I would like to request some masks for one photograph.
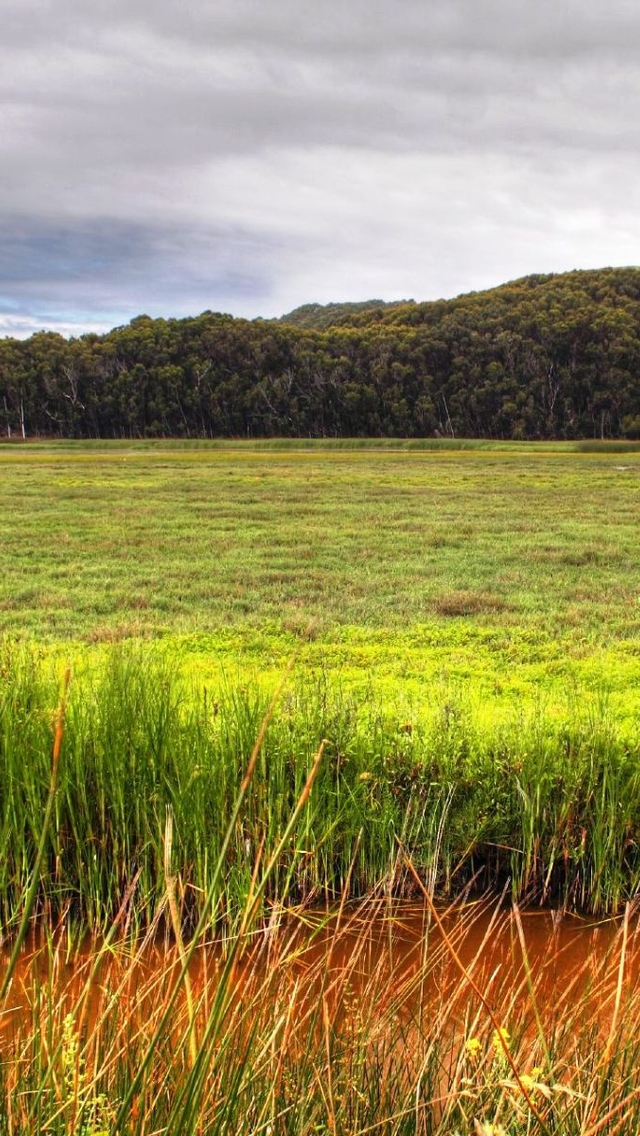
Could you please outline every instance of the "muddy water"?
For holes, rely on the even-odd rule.
[[[446,1011],[451,1028],[462,1027],[489,1006],[498,1017],[528,1027],[537,1011],[547,1026],[573,1006],[606,1029],[617,997],[632,1001],[640,988],[640,925],[636,919],[595,921],[537,911],[514,914],[482,903],[443,913],[441,928],[427,909],[408,903],[377,903],[330,913],[313,910],[285,914],[275,926],[253,932],[231,963],[227,944],[208,942],[195,948],[189,967],[190,993],[202,1021],[207,1019],[223,981],[233,1004],[247,1003],[267,1017],[295,997],[299,1016],[311,1016],[320,1002],[334,1022],[345,1023],[353,1013],[412,1021],[423,1015],[435,1019]],[[87,941],[72,949],[64,933],[48,940],[35,936],[20,959],[0,1021],[0,1032],[13,1037],[53,1019],[59,1020],[80,1002],[84,1026],[95,1029],[110,1017],[140,1023],[140,1030],[157,1018],[177,984],[175,1030],[184,1019],[185,985],[180,980],[180,955],[175,945],[160,937],[137,944],[118,944],[107,949]]]

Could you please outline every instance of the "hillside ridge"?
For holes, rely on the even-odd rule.
[[[640,267],[629,267],[530,275],[485,291],[471,292],[449,300],[306,305],[279,319],[242,319],[210,311],[185,319],[156,319],[142,315],[104,335],[90,334],[69,341],[52,332],[39,332],[27,340],[0,339],[0,435],[6,437],[233,437],[458,437],[520,439],[640,438]]]

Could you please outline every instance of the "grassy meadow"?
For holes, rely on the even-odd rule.
[[[619,716],[635,712],[640,688],[640,562],[636,550],[640,449],[585,446],[478,446],[392,449],[388,443],[351,448],[329,445],[72,444],[0,448],[0,633],[32,637],[44,649],[78,662],[117,639],[161,639],[173,661],[210,681],[220,676],[274,679],[298,643],[298,664],[353,686],[373,684],[392,701],[478,697],[482,704],[547,699],[563,705],[575,689],[608,692]]]
[[[3,446],[0,455],[0,924],[6,948],[0,999],[0,1131],[109,1136],[122,1133],[421,1134],[432,1136],[610,1135],[637,1131],[638,990],[630,960],[640,879],[640,559],[637,554],[640,446],[380,443],[253,444],[77,443]],[[444,950],[457,976],[426,1014],[415,994],[434,983],[430,934],[443,907],[483,894],[621,921],[606,959],[588,954],[577,985],[543,1014],[544,983],[531,972],[524,946],[515,972],[481,969],[492,931],[462,967],[455,945],[474,915],[472,902]],[[369,919],[362,899],[381,905],[392,928],[407,899],[424,905],[424,954],[410,978],[380,968],[363,981],[359,947],[335,970],[334,945],[301,970],[300,940],[286,938],[289,918],[308,928],[338,911],[335,952],[350,921]],[[215,981],[196,986],[192,961],[210,949]],[[163,966],[139,976],[140,957],[163,940]],[[81,987],[64,985],[65,967],[82,947]],[[39,961],[35,979],[22,967],[28,943]],[[99,980],[106,956],[119,968],[117,979]],[[238,969],[253,959],[239,997]],[[14,1028],[16,998],[28,1007]]]

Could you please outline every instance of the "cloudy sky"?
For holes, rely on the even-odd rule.
[[[310,301],[447,297],[531,273],[640,262],[640,4],[632,0],[3,0],[0,47],[0,334],[26,334],[43,326],[74,334],[124,323],[137,314],[186,316],[209,308],[249,316],[273,316]]]

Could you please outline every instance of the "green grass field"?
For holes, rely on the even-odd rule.
[[[240,867],[226,878],[227,900],[240,909],[247,883],[242,847],[263,830],[270,848],[323,736],[329,742],[310,846],[313,859],[278,878],[277,894],[340,894],[357,846],[358,894],[389,877],[400,833],[411,834],[411,855],[450,894],[481,866],[484,884],[499,887],[509,878],[514,896],[552,897],[591,910],[616,910],[640,879],[640,791],[636,777],[640,697],[640,559],[637,554],[640,448],[597,446],[298,444],[47,444],[0,448],[0,633],[5,636],[0,734],[5,781],[16,788],[1,820],[11,848],[0,896],[5,921],[21,908],[32,847],[47,781],[51,722],[61,670],[70,664],[73,675],[59,841],[50,854],[56,873],[43,890],[76,897],[92,927],[111,919],[133,862],[147,865],[138,890],[144,923],[163,889],[162,809],[173,807],[181,836],[181,876],[206,891],[212,858],[270,695],[293,656],[294,672],[265,743],[264,786],[254,816],[234,833]],[[95,864],[84,854],[94,832],[103,851]],[[133,784],[146,804],[137,811],[126,805]]]
[[[638,992],[634,903],[640,890],[640,563],[637,553],[640,447],[408,444],[323,444],[46,444],[0,447],[0,933],[5,951],[0,983],[0,1135],[148,1136],[150,1132],[226,1136],[358,1136],[383,1131],[394,1136],[613,1136],[638,1132]],[[479,894],[624,919],[604,954],[595,930],[583,966],[551,1005],[544,970],[533,976],[525,951],[514,973],[488,963],[493,922],[474,953],[473,978],[446,947],[456,978],[441,985],[433,897],[455,904],[446,919],[458,944],[481,907],[462,902]],[[351,925],[389,938],[404,919],[396,896],[423,902],[420,962],[409,977],[385,962],[363,979],[360,948],[340,954]],[[327,945],[311,968],[290,927],[322,926],[322,910],[334,913]],[[200,987],[189,979],[195,956],[208,958],[212,980]],[[511,955],[524,933],[516,907],[511,922]],[[70,663],[72,680],[62,704],[60,677]],[[424,1013],[423,993],[433,987],[437,996]],[[149,950],[159,959],[141,978]]]
[[[392,700],[432,698],[434,690],[498,705],[521,699],[564,702],[578,690],[607,691],[619,715],[634,714],[640,703],[640,558],[637,554],[640,478],[640,449],[632,447],[481,445],[393,448],[384,444],[175,445],[170,443],[38,445],[0,448],[0,632],[28,636],[76,662],[116,640],[132,637],[161,638],[174,660],[209,679],[218,674],[273,678],[299,642],[299,668],[321,669],[351,686],[374,683]]]

